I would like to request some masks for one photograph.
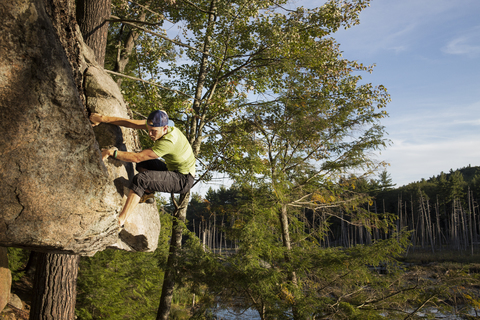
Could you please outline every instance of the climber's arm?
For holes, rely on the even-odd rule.
[[[92,122],[92,126],[95,126],[101,123],[108,123],[129,128],[136,129],[145,129],[146,127],[146,120],[136,120],[130,119],[111,116],[101,115],[96,113],[92,113],[90,117],[90,121]]]
[[[157,159],[158,157],[153,151],[152,149],[146,149],[140,152],[130,152],[114,150],[115,149],[102,149],[102,160],[106,160],[110,156],[125,162],[132,162],[136,163],[141,162],[148,160]],[[117,152],[115,156],[115,151]]]

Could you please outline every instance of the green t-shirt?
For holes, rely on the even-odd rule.
[[[189,174],[195,175],[195,158],[190,144],[182,132],[178,129],[174,127],[169,127],[167,133],[160,139],[154,142],[152,149],[157,156],[164,159],[169,171],[177,171],[183,174]]]

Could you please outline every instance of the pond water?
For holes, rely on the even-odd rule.
[[[449,313],[443,313],[436,308],[433,307],[429,307],[416,313],[418,316],[427,318],[430,317],[434,316],[434,319],[455,320],[462,320],[467,318],[462,317]],[[480,313],[477,315],[474,309],[472,308],[468,310],[468,315],[469,315],[473,317],[477,316],[480,316]]]
[[[257,311],[253,309],[248,309],[240,313],[232,310],[226,309],[228,310],[218,310],[214,311],[214,315],[215,315],[217,320],[242,320],[246,319],[251,320],[259,320],[261,319]]]
[[[215,309],[217,310],[212,310],[217,320],[259,320],[261,319],[257,311],[253,309],[247,309],[243,311],[234,311],[230,309]],[[461,320],[466,319],[459,316],[451,314],[441,312],[435,308],[426,308],[416,314],[419,316],[431,319],[434,315],[434,319],[453,320]],[[469,315],[473,317],[480,316],[480,310],[478,315],[473,308],[469,311]]]

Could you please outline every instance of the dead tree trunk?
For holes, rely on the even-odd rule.
[[[476,211],[475,200],[473,192],[472,191],[471,198],[471,202],[473,219],[472,223],[473,229],[473,237],[474,235],[473,241],[474,243],[478,241],[478,236],[479,230],[477,224],[477,218]]]
[[[429,201],[427,199],[426,202],[426,208],[427,226],[428,230],[427,230],[430,241],[432,252],[433,254],[435,250],[434,249],[435,243],[433,233],[432,219],[431,216]]]
[[[472,256],[474,252],[474,248],[473,244],[474,240],[473,235],[472,214],[472,209],[470,199],[471,194],[470,189],[470,187],[468,187],[468,203],[469,207],[468,216],[468,227],[469,229],[470,243],[471,252]]]
[[[417,240],[417,235],[415,222],[414,211],[414,207],[413,196],[411,194],[411,210],[412,228],[413,232],[412,237],[412,244],[414,249],[415,247],[415,246],[417,243],[416,238]]]
[[[417,225],[418,227],[417,231],[418,230],[417,234],[419,235],[422,249],[424,248],[425,244],[425,225],[426,215],[423,196],[420,192],[419,207],[419,212],[420,214],[418,218],[419,219],[419,223]]]
[[[440,217],[439,213],[440,209],[438,197],[438,194],[436,197],[436,205],[435,209],[436,215],[436,230],[438,242],[438,243],[441,248],[442,243],[441,234]]]

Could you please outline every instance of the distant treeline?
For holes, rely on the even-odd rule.
[[[361,206],[366,213],[362,221],[355,220],[340,206],[332,212],[332,208],[328,212],[316,211],[306,208],[298,213],[294,218],[301,222],[301,228],[311,229],[325,228],[324,236],[317,238],[323,247],[338,246],[350,247],[359,244],[369,244],[378,239],[386,239],[397,235],[399,230],[411,230],[411,242],[413,247],[429,248],[434,252],[443,248],[470,251],[480,242],[480,213],[479,209],[480,193],[480,168],[470,166],[447,173],[442,172],[436,176],[396,188],[386,171],[382,172],[377,179],[356,178],[355,187],[356,192],[368,194],[371,199]],[[241,192],[233,187],[229,189],[210,190],[204,200],[198,195],[194,195],[187,216],[189,229],[196,234],[206,247],[220,252],[223,248],[236,248],[236,240],[228,233],[237,220],[235,213],[237,206],[241,205]]]
[[[395,213],[398,217],[397,227],[401,228],[406,227],[412,231],[412,245],[434,250],[447,247],[451,249],[473,251],[480,238],[480,218],[479,211],[480,189],[480,167],[469,166],[447,173],[441,172],[439,175],[397,188],[387,188],[374,192],[375,200],[375,210]]]

